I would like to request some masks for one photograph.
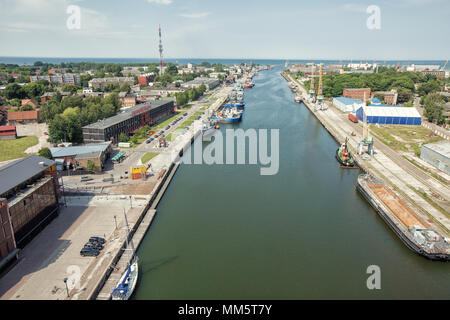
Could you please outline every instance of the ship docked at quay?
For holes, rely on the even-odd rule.
[[[368,174],[362,174],[358,176],[356,188],[363,195],[382,218],[389,226],[411,250],[431,260],[444,261],[450,261],[450,240],[436,231],[423,219],[418,215],[389,188],[385,185],[383,181]]]
[[[244,86],[240,83],[236,83],[228,98],[225,102],[212,116],[212,120],[216,121],[220,123],[235,123],[241,121],[244,111],[245,106],[244,99]]]

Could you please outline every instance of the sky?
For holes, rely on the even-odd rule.
[[[158,58],[158,24],[161,24],[164,56],[170,58],[285,59],[390,60],[447,60],[450,54],[450,42],[447,34],[450,29],[450,0],[307,0],[126,0],[0,0],[0,56],[45,57],[136,58]],[[374,14],[366,9],[373,4],[380,9],[379,29],[368,29],[367,21]],[[67,24],[73,15],[66,12],[71,5],[80,9],[79,28],[68,28]]]

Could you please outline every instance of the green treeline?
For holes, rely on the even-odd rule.
[[[121,103],[116,93],[111,94],[105,98],[95,97],[89,97],[84,99],[76,95],[69,96],[63,99],[58,92],[54,97],[44,104],[45,105],[41,108],[40,119],[49,123],[49,142],[59,142],[64,141],[76,143],[81,143],[83,140],[82,131],[82,127],[102,119],[116,115],[119,111],[121,107]]]

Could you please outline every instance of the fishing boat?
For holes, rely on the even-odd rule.
[[[120,279],[117,285],[111,294],[112,300],[128,300],[131,296],[136,286],[137,281],[138,277],[138,258],[135,254],[135,250],[132,238],[129,244],[129,227],[124,209],[123,211],[124,215],[125,223],[127,231],[126,242],[127,245],[125,250],[128,252],[128,258],[127,267]]]
[[[296,95],[295,98],[295,102],[298,103],[302,103],[303,101],[303,100],[302,96]]]
[[[212,117],[212,119],[217,121],[221,123],[232,123],[241,121],[243,112],[242,110],[239,110],[235,107],[226,107],[224,106],[216,112]]]
[[[343,166],[348,167],[352,167],[355,165],[354,160],[349,152],[347,144],[348,138],[346,138],[345,143],[342,144],[336,151],[336,158],[339,163]]]

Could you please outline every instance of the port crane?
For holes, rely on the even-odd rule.
[[[363,135],[362,139],[358,144],[358,154],[361,155],[365,152],[363,152],[363,147],[367,147],[367,153],[371,156],[373,156],[374,152],[374,141],[373,137],[369,135],[369,129],[367,121],[366,104],[366,93],[364,93],[362,112],[363,110]]]
[[[311,80],[309,94],[310,94],[310,98],[311,102],[314,102],[315,91],[314,74],[315,65],[313,63],[311,66]]]

